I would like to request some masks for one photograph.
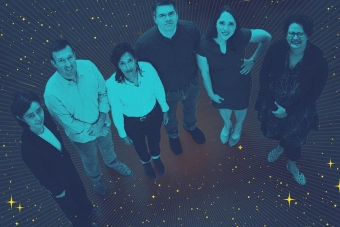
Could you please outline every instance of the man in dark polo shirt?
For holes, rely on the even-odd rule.
[[[174,1],[170,0],[157,0],[153,5],[152,9],[156,26],[145,32],[137,41],[134,48],[135,48],[138,60],[150,62],[154,66],[158,73],[166,91],[167,101],[170,108],[168,113],[169,115],[169,121],[165,128],[169,138],[170,147],[174,154],[178,155],[182,153],[182,146],[179,139],[178,126],[178,122],[176,114],[178,102],[182,102],[182,112],[183,126],[186,131],[190,133],[194,141],[199,144],[205,143],[205,137],[202,131],[196,125],[196,105],[199,94],[198,71],[195,55],[195,50],[200,42],[200,32],[197,26],[193,22],[181,20],[178,20],[178,16]]]

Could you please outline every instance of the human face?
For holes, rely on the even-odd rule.
[[[228,12],[223,12],[220,16],[216,23],[217,34],[217,38],[225,41],[229,39],[234,33],[236,29],[236,22],[233,16]]]
[[[25,112],[21,120],[23,120],[30,128],[31,129],[40,129],[43,127],[44,121],[44,112],[42,108],[38,102],[32,102],[29,109]]]
[[[136,75],[137,69],[137,63],[135,59],[130,52],[125,52],[121,57],[118,63],[119,70],[120,69],[123,73],[124,75],[128,80],[133,81],[137,74]]]
[[[287,41],[289,45],[292,50],[296,50],[300,49],[304,50],[306,46],[308,38],[301,25],[296,23],[292,23],[288,28],[287,37]]]
[[[73,79],[76,77],[77,71],[77,66],[75,53],[73,51],[70,46],[67,46],[63,49],[52,53],[53,57],[54,60],[51,60],[51,63],[55,68],[56,66],[58,73],[66,79]]]
[[[164,32],[171,32],[175,31],[177,24],[178,20],[178,16],[176,10],[175,10],[173,5],[165,5],[161,6],[158,6],[156,9],[156,13],[154,17],[154,20],[160,30]]]

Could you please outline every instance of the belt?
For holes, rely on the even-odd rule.
[[[125,115],[124,114],[124,119],[132,121],[138,121],[142,122],[147,120],[152,116],[155,114],[156,104],[151,111],[147,114],[141,117],[129,117]]]

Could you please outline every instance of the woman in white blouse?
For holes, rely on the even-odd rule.
[[[138,62],[136,58],[135,52],[131,46],[125,42],[116,45],[111,53],[110,62],[116,67],[116,72],[106,81],[107,93],[112,113],[112,117],[120,137],[126,145],[134,145],[136,151],[143,165],[145,172],[152,180],[156,180],[156,174],[152,166],[151,161],[152,161],[157,172],[161,175],[165,175],[165,168],[160,157],[160,148],[159,144],[161,139],[160,130],[162,122],[167,125],[168,119],[168,114],[169,106],[167,106],[164,88],[156,71],[150,63],[146,62]],[[148,145],[146,144],[145,137],[148,139]]]

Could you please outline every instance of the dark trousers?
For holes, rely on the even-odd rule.
[[[132,140],[136,151],[141,161],[146,162],[150,161],[151,156],[156,156],[160,155],[160,146],[159,146],[161,138],[160,130],[162,122],[163,115],[160,108],[158,103],[156,103],[155,107],[150,113],[145,116],[141,117],[130,117],[124,116],[124,121],[125,129],[127,134]],[[147,144],[145,139],[147,137]],[[149,153],[148,151],[149,147]],[[148,143],[148,148],[147,147]]]
[[[82,182],[74,166],[68,169],[73,169],[67,177],[67,181],[65,183],[65,196],[61,198],[57,198],[52,196],[59,206],[65,215],[71,222],[74,227],[89,227],[92,222],[88,216],[92,213],[93,206],[87,196],[86,191]]]
[[[292,146],[287,144],[283,141],[280,141],[280,146],[284,148],[284,152],[287,158],[292,161],[295,161],[301,158],[301,146]]]

